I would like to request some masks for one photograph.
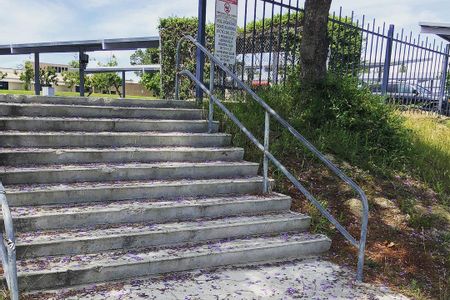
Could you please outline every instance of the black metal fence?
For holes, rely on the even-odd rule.
[[[387,100],[398,105],[404,109],[435,112],[450,115],[449,44],[439,43],[428,37],[415,36],[402,30],[395,30],[395,25],[377,24],[375,19],[368,21],[364,15],[359,20],[352,11],[351,16],[344,16],[341,9],[329,16],[329,30],[330,44],[328,62],[328,70],[343,76],[353,76],[357,78],[361,86],[366,87],[376,94],[385,95]],[[237,61],[235,70],[242,80],[254,86],[262,86],[283,83],[290,71],[298,65],[299,55],[299,44],[301,39],[303,11],[299,0],[240,0],[244,8],[243,24],[240,24],[237,41]]]

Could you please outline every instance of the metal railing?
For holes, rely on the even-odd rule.
[[[7,201],[5,189],[0,181],[0,199],[3,217],[4,227],[5,233],[2,233],[2,241],[0,244],[0,250],[4,276],[6,280],[8,288],[10,292],[10,296],[12,300],[19,300],[17,273],[16,258],[15,237],[12,218],[9,206]]]
[[[263,174],[264,178],[263,193],[269,192],[268,165],[270,161],[288,178],[295,187],[299,189],[302,193],[336,228],[348,241],[358,249],[357,281],[362,281],[368,220],[368,202],[365,194],[359,186],[321,153],[313,145],[285,120],[280,116],[250,88],[245,84],[230,70],[218,60],[215,56],[199,43],[192,36],[186,35],[180,39],[177,46],[176,61],[176,68],[175,99],[179,100],[179,86],[180,76],[186,76],[189,78],[209,96],[209,102],[208,127],[210,132],[212,127],[214,108],[214,104],[220,108],[264,154],[263,167]],[[332,171],[340,178],[348,184],[360,197],[362,204],[362,219],[360,239],[358,242],[320,203],[269,151],[269,126],[271,117],[280,123],[300,142],[327,166]],[[264,108],[265,114],[264,143],[262,145],[255,137],[213,94],[214,86],[214,77],[215,65],[233,79],[239,87],[246,91],[250,96]],[[188,70],[180,70],[180,51],[183,41],[190,41],[208,57],[211,62],[210,85],[209,89],[201,82]]]

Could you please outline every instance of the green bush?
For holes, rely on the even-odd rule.
[[[301,39],[301,28],[294,28],[301,25],[303,13],[287,13],[282,15],[278,14],[273,17],[246,24],[247,32],[242,28],[238,28],[236,45],[237,53],[286,52],[291,53],[289,65],[297,64],[300,56],[299,51],[299,46]],[[161,19],[159,26],[161,44],[162,96],[167,99],[174,96],[175,62],[177,43],[181,37],[188,34],[195,37],[197,33],[198,20],[194,17],[171,17]],[[329,27],[331,55],[328,67],[334,72],[342,74],[344,70],[357,74],[361,55],[361,37],[357,29],[329,21]],[[183,68],[187,69],[194,73],[195,69],[195,57],[196,47],[189,43],[184,43],[181,52]],[[190,80],[183,78],[180,91],[181,98],[188,98],[193,97],[194,85]],[[213,52],[214,44],[214,24],[206,24],[206,48]],[[205,78],[209,78],[209,65],[208,60],[205,65]],[[281,66],[277,73],[283,77],[285,70]],[[236,66],[238,74],[242,72],[239,61]],[[340,19],[341,23],[352,23],[348,20]],[[251,82],[253,74],[249,74],[248,78]],[[272,33],[268,29],[272,27]]]
[[[383,171],[387,167],[393,167],[398,168],[403,166],[410,150],[411,144],[408,131],[404,128],[402,119],[393,108],[383,103],[380,97],[372,95],[368,90],[359,88],[356,81],[350,78],[338,78],[330,74],[327,81],[314,90],[309,90],[298,84],[296,80],[292,80],[284,86],[275,86],[259,91],[259,95],[276,111],[320,150],[326,153],[334,154],[339,158],[363,167]],[[271,121],[270,127],[271,143],[270,150],[277,157],[288,158],[293,161],[311,156],[293,136],[276,121]],[[245,98],[240,101],[225,103],[229,108],[261,142],[263,137],[264,111],[256,102],[249,98]],[[246,158],[255,161],[261,160],[261,154],[235,125],[216,109],[216,117],[220,119],[223,130],[233,134],[233,142],[237,145],[245,147],[248,152]]]
[[[174,94],[174,89],[176,57],[177,44],[180,38],[186,35],[196,36],[198,23],[197,18],[191,17],[170,17],[161,19],[160,20],[159,28],[161,44],[161,80],[162,84],[161,89],[162,98],[173,98]],[[183,68],[187,69],[195,74],[195,57],[196,47],[192,43],[186,42],[182,46],[180,55],[182,59]],[[180,93],[180,98],[189,98],[193,96],[194,84],[186,78],[182,78]],[[212,50],[213,46],[214,25],[209,23],[206,27],[206,45],[207,49]],[[208,78],[209,70],[208,65],[205,65],[205,78]]]

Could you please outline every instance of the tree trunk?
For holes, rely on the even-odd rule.
[[[328,33],[328,20],[329,12],[332,0],[305,0],[305,11],[303,21],[303,32],[300,47],[300,78],[302,83],[311,84],[315,84],[323,81],[326,77],[326,64],[329,44]]]

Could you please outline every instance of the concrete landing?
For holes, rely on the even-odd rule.
[[[359,299],[377,299],[381,300],[394,299],[403,300],[408,298],[402,295],[394,293],[385,287],[366,284],[354,284],[355,274],[350,270],[319,258],[297,260],[288,262],[225,268],[207,271],[201,270],[191,272],[175,273],[161,277],[149,277],[101,285],[101,284],[62,290],[51,290],[39,293],[28,293],[24,299],[151,299],[159,299],[163,300],[176,299],[192,300],[227,299]]]

